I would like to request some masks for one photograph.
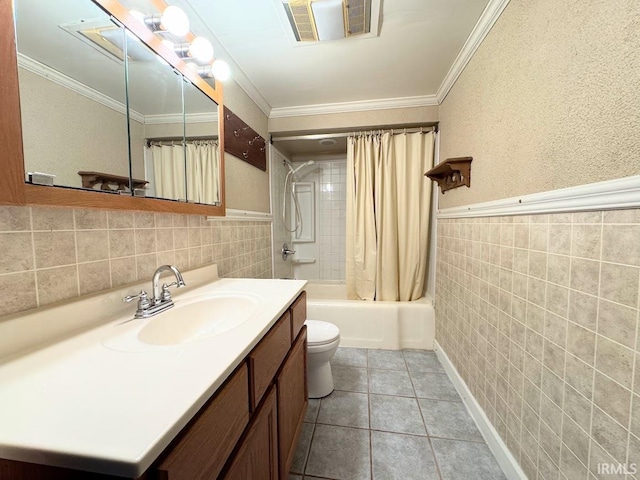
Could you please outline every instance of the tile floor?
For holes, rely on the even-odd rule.
[[[289,479],[376,480],[396,479],[445,480],[499,480],[505,477],[433,351],[418,350],[395,351],[339,348],[332,362],[336,391],[321,400],[310,400],[309,405]]]

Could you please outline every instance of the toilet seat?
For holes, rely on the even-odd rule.
[[[338,327],[328,322],[315,320],[306,320],[304,325],[307,325],[307,341],[309,346],[317,346],[326,345],[335,342],[339,337],[339,331]]]

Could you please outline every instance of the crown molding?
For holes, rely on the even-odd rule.
[[[183,118],[182,114],[170,114],[164,115],[150,115],[144,116],[144,124],[160,124],[183,123]],[[199,113],[195,114],[185,114],[186,123],[201,123],[216,122],[218,121],[218,117],[217,113]]]
[[[437,106],[438,103],[435,95],[380,99],[378,100],[368,100],[322,104],[272,108],[270,118],[298,117],[298,116],[345,113],[390,109],[432,106]]]
[[[437,210],[437,219],[482,217],[574,212],[640,208],[640,175],[628,177],[538,193],[486,202],[442,209]]]
[[[460,75],[477,50],[508,4],[510,0],[490,0],[481,15],[475,26],[435,94],[438,104],[442,103]]]
[[[126,116],[126,105],[94,89],[35,60],[25,55],[18,52],[18,66],[24,69],[71,90],[81,95],[105,106]],[[134,120],[140,123],[144,123],[145,117],[138,112],[131,110],[130,117]]]

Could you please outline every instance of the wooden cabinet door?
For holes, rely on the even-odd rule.
[[[222,478],[226,480],[278,480],[278,451],[276,390],[272,386],[265,396],[265,400],[259,408],[239,445],[239,449],[226,473]]]
[[[155,469],[162,480],[209,480],[217,477],[249,422],[248,375],[247,363],[243,363],[216,394],[179,435],[172,445],[166,450],[160,463]]]
[[[307,344],[306,325],[301,330],[296,341],[282,367],[276,381],[278,401],[278,422],[280,479],[287,479],[299,437],[308,403],[307,382]]]

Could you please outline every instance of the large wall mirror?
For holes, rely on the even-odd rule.
[[[35,0],[14,0],[14,8],[24,168],[27,190],[33,185],[45,185],[52,190],[65,189],[64,198],[72,200],[74,192],[86,198],[87,190],[131,198],[127,202],[113,208],[133,208],[142,204],[141,209],[190,212],[177,204],[224,206],[224,165],[219,132],[218,106],[209,92],[214,91],[220,100],[221,94],[169,49],[141,22],[129,14],[128,6],[112,0],[61,0],[54,2]],[[224,207],[217,211],[195,210],[194,213],[224,214]],[[149,9],[157,8],[160,1],[148,2]],[[173,201],[174,206],[163,207],[167,200]],[[163,199],[161,203],[148,203],[152,199]],[[62,204],[75,203],[65,200]]]

